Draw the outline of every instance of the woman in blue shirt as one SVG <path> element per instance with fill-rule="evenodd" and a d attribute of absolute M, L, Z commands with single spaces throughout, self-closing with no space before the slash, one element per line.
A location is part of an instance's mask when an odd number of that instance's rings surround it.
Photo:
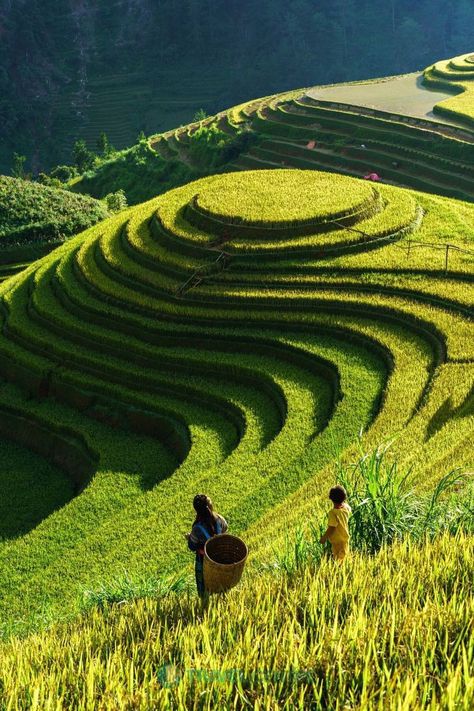
<path fill-rule="evenodd" d="M 191 533 L 186 534 L 189 549 L 196 553 L 195 568 L 195 573 L 198 596 L 203 597 L 205 593 L 203 570 L 204 550 L 204 546 L 207 540 L 216 534 L 225 533 L 228 529 L 228 525 L 226 520 L 216 512 L 214 512 L 211 499 L 206 494 L 199 494 L 194 497 L 193 505 L 197 515 L 192 527 Z"/>

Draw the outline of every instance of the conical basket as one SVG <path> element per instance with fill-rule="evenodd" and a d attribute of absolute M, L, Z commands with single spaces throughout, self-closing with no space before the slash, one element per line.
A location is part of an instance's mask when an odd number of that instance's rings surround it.
<path fill-rule="evenodd" d="M 232 588 L 240 581 L 248 554 L 247 545 L 238 537 L 225 533 L 213 536 L 206 543 L 204 549 L 204 563 L 203 568 L 205 589 L 210 593 L 221 592 Z"/>

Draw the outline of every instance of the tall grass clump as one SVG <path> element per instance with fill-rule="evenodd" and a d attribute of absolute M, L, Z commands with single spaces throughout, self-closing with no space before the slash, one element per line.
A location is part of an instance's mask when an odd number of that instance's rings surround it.
<path fill-rule="evenodd" d="M 447 530 L 453 533 L 463 530 L 467 532 L 474 532 L 474 487 L 470 476 L 458 469 L 452 470 L 440 478 L 431 492 L 427 494 L 419 494 L 411 468 L 401 469 L 397 461 L 390 458 L 389 443 L 361 456 L 356 462 L 348 466 L 338 465 L 337 480 L 346 488 L 352 511 L 350 522 L 351 547 L 363 552 L 376 553 L 384 544 L 390 544 L 407 536 L 416 540 L 435 535 Z"/>
<path fill-rule="evenodd" d="M 132 600 L 147 597 L 164 598 L 172 594 L 177 594 L 189 591 L 191 586 L 188 576 L 183 572 L 168 576 L 153 576 L 135 575 L 124 569 L 122 576 L 108 580 L 104 580 L 101 585 L 95 588 L 84 590 L 81 603 L 82 612 L 94 607 L 102 609 L 107 605 L 116 604 L 122 604 Z"/>
<path fill-rule="evenodd" d="M 419 494 L 411 468 L 402 469 L 396 460 L 390 458 L 390 443 L 381 446 L 368 453 L 362 453 L 357 461 L 351 464 L 337 464 L 336 479 L 346 489 L 352 512 L 349 523 L 352 550 L 372 555 L 380 551 L 382 547 L 408 539 L 416 543 L 446 533 L 454 535 L 460 532 L 474 534 L 474 482 L 469 473 L 456 469 L 439 478 L 432 491 L 426 494 Z M 274 561 L 261 565 L 262 570 L 277 570 L 288 575 L 295 574 L 308 565 L 317 567 L 330 549 L 329 545 L 323 548 L 319 541 L 326 527 L 326 515 L 315 513 L 315 519 L 305 526 L 301 525 L 286 535 L 280 547 L 274 550 Z"/>

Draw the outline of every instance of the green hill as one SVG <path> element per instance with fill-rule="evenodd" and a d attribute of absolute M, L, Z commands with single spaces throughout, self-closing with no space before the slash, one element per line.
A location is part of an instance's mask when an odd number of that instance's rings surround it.
<path fill-rule="evenodd" d="M 430 86 L 445 88 L 457 96 L 437 104 L 434 110 L 438 115 L 467 122 L 472 128 L 474 124 L 474 93 L 473 89 L 474 71 L 474 54 L 471 53 L 436 63 L 425 70 L 424 75 L 425 82 Z"/>
<path fill-rule="evenodd" d="M 106 218 L 110 214 L 104 204 L 87 196 L 77 195 L 66 190 L 49 187 L 31 181 L 0 176 L 0 265 L 0 275 L 5 277 L 10 275 L 31 261 L 46 253 L 71 236 Z"/>
<path fill-rule="evenodd" d="M 255 558 L 266 560 L 269 545 L 303 517 L 319 512 L 336 460 L 354 457 L 361 429 L 365 449 L 397 434 L 393 452 L 403 466 L 413 466 L 421 488 L 428 491 L 443 472 L 471 465 L 472 401 L 472 245 L 474 206 L 449 199 L 316 171 L 273 170 L 218 175 L 190 184 L 99 223 L 5 283 L 1 290 L 3 323 L 0 345 L 0 422 L 2 434 L 46 457 L 72 477 L 77 495 L 26 535 L 0 544 L 1 616 L 4 621 L 40 617 L 45 604 L 53 614 L 76 609 L 81 590 L 125 569 L 142 576 L 179 570 L 190 560 L 175 531 L 187 529 L 191 514 L 188 505 L 197 489 L 206 489 L 230 519 L 233 530 L 250 540 Z"/>

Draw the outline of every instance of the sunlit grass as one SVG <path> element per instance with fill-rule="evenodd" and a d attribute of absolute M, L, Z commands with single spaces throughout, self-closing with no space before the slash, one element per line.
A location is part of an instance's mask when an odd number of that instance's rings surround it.
<path fill-rule="evenodd" d="M 48 632 L 23 639 L 15 639 L 1 646 L 2 669 L 0 698 L 8 709 L 127 709 L 174 708 L 341 709 L 411 711 L 422 709 L 469 709 L 474 701 L 473 640 L 474 599 L 472 595 L 474 548 L 473 537 L 459 534 L 417 544 L 407 541 L 383 548 L 375 557 L 355 553 L 342 567 L 327 558 L 300 567 L 296 576 L 277 567 L 271 572 L 248 575 L 244 583 L 226 595 L 213 598 L 204 610 L 193 596 L 167 591 L 164 596 L 127 602 L 126 595 L 117 603 L 102 602 L 73 623 L 54 625 Z"/>

